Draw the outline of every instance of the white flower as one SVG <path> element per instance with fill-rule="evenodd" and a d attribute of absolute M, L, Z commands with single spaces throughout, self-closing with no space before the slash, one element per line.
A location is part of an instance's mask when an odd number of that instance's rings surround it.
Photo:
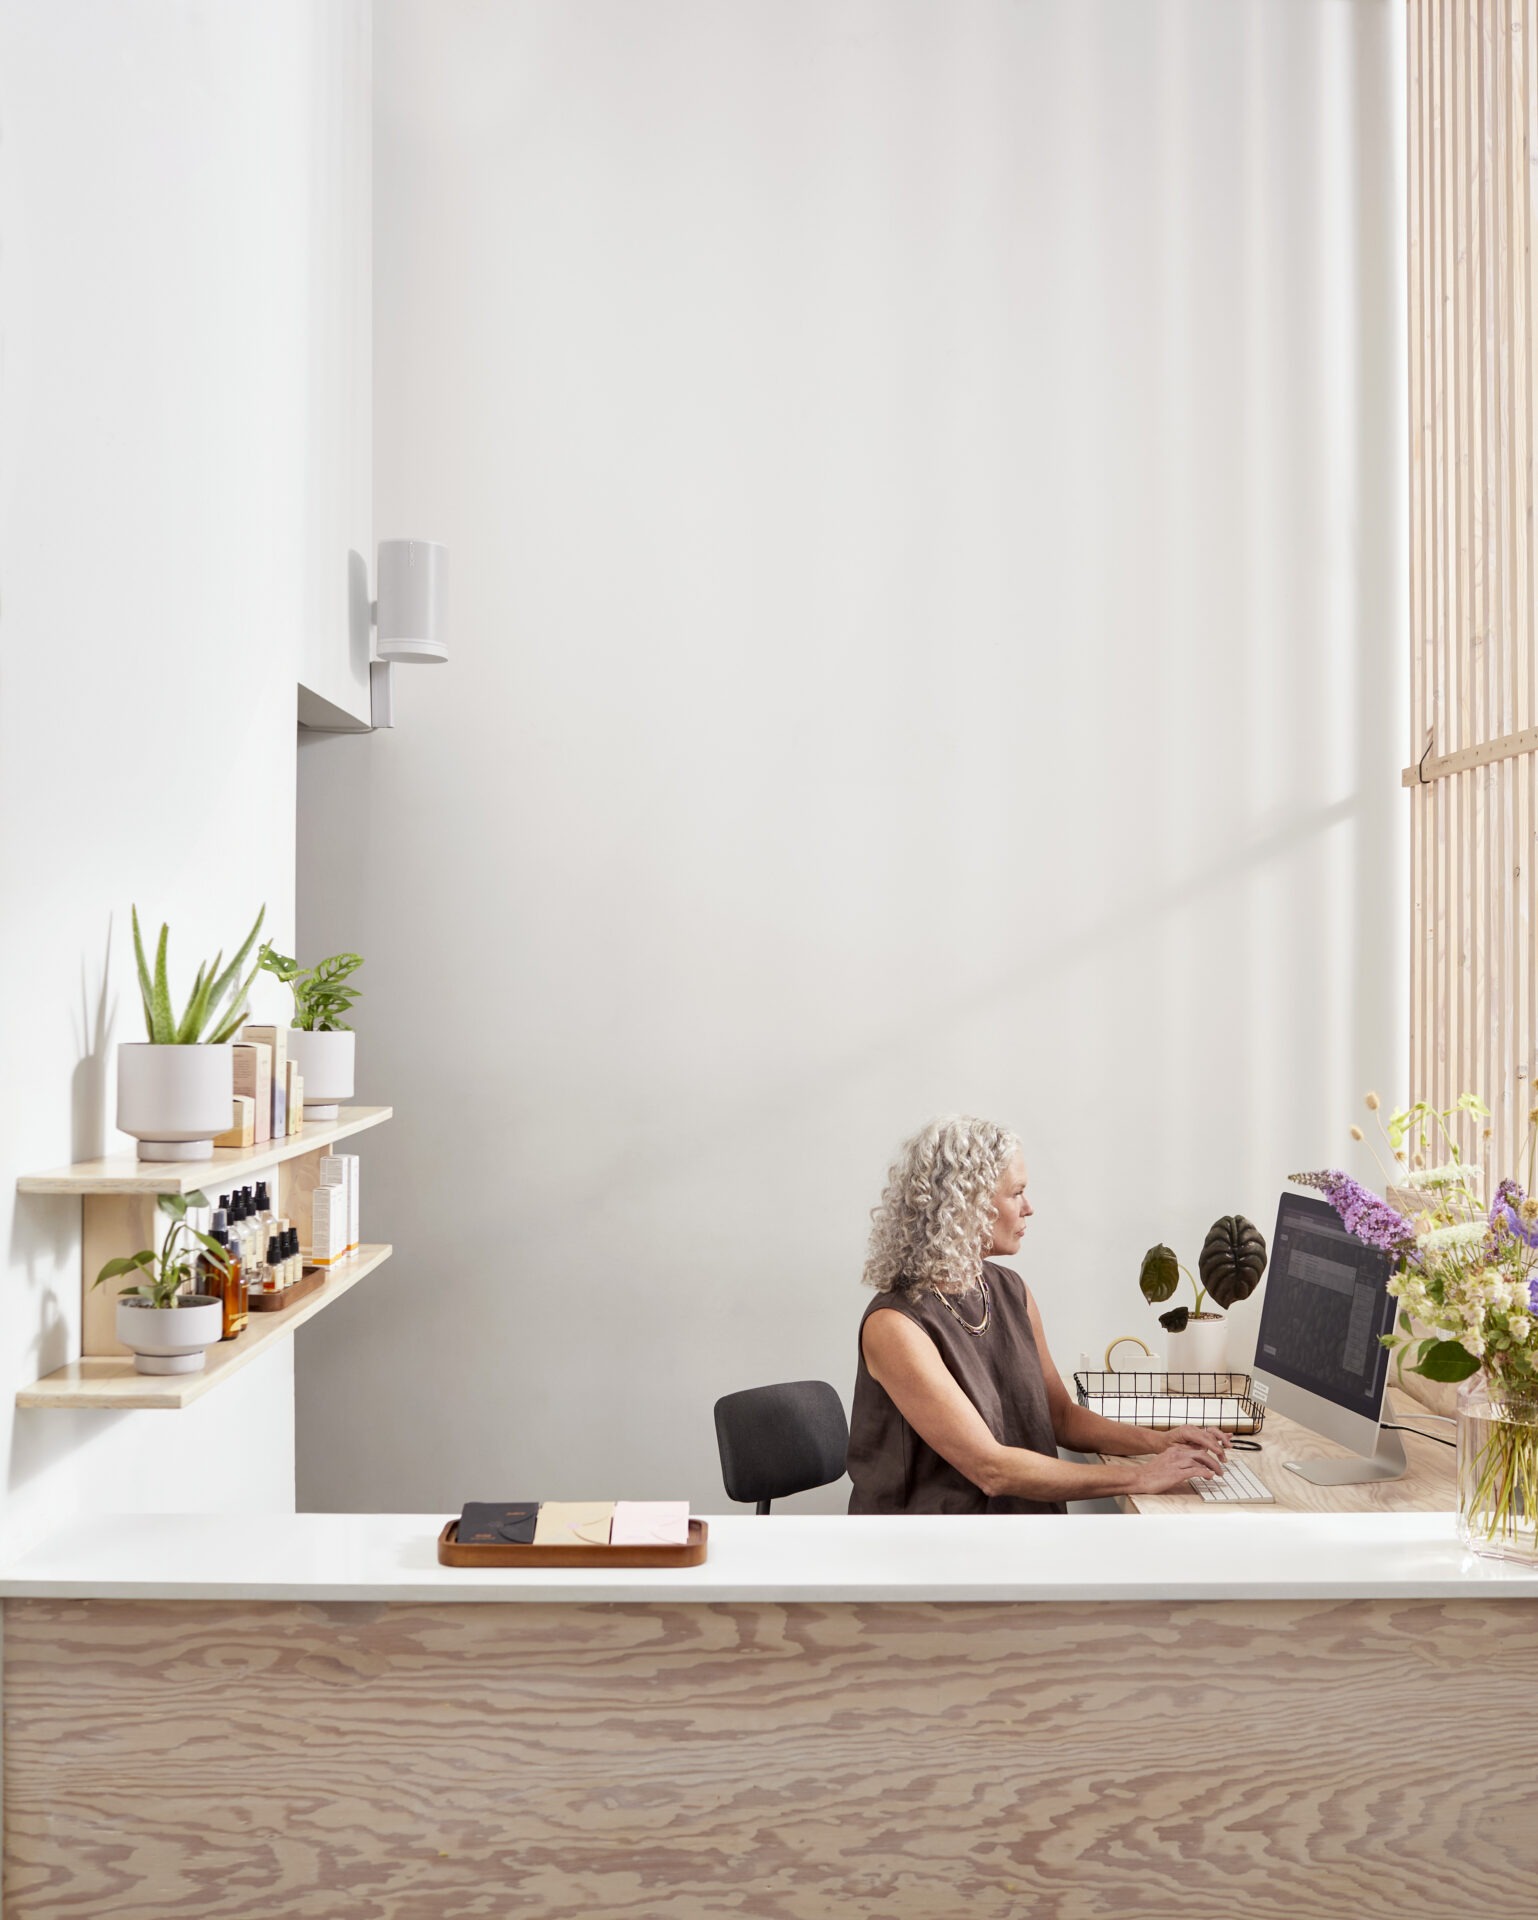
<path fill-rule="evenodd" d="M 1513 1341 L 1519 1343 L 1526 1342 L 1530 1336 L 1533 1328 L 1533 1321 L 1525 1314 L 1520 1313 L 1509 1316 L 1507 1323 L 1507 1329 Z"/>
<path fill-rule="evenodd" d="M 1483 1170 L 1479 1165 L 1449 1163 L 1438 1166 L 1414 1170 L 1406 1174 L 1403 1185 L 1416 1190 L 1435 1190 L 1451 1188 L 1471 1189 Z"/>
<path fill-rule="evenodd" d="M 1434 1253 L 1482 1246 L 1489 1230 L 1483 1221 L 1457 1223 L 1432 1229 L 1421 1238 L 1420 1246 L 1423 1251 Z"/>

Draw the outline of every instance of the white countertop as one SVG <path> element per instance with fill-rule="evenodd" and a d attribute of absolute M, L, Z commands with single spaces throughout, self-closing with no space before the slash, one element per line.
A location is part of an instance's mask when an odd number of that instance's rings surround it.
<path fill-rule="evenodd" d="M 1538 1597 L 1538 1571 L 1475 1558 L 1459 1547 L 1452 1514 L 1289 1514 L 1229 1512 L 1172 1516 L 709 1516 L 709 1558 L 700 1568 L 675 1570 L 501 1570 L 444 1568 L 435 1560 L 442 1515 L 119 1515 L 81 1520 L 0 1569 L 0 1597 L 391 1602 L 958 1602 L 1067 1600 Z"/>

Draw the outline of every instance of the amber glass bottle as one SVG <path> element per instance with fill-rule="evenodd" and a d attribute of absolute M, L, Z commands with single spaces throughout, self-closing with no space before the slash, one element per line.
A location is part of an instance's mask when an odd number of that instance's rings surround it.
<path fill-rule="evenodd" d="M 200 1291 L 219 1300 L 222 1308 L 221 1340 L 234 1339 L 246 1324 L 245 1292 L 239 1259 L 230 1242 L 227 1230 L 221 1224 L 214 1224 L 209 1235 L 225 1250 L 222 1264 L 206 1251 L 200 1257 L 200 1268 L 197 1285 Z"/>

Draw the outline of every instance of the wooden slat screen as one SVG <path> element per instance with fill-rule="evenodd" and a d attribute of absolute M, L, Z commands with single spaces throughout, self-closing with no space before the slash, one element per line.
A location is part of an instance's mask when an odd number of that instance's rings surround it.
<path fill-rule="evenodd" d="M 1515 736 L 1535 726 L 1533 458 L 1537 249 L 1532 244 L 1534 197 L 1529 171 L 1538 76 L 1538 0 L 1408 0 L 1408 48 L 1412 735 L 1411 1091 L 1444 1107 L 1463 1090 L 1482 1093 L 1493 1109 L 1492 1139 L 1464 1138 L 1496 1172 L 1514 1170 L 1538 1069 L 1538 972 L 1534 952 L 1538 754 Z M 1470 747 L 1488 751 L 1488 764 L 1444 771 L 1437 760 Z"/>

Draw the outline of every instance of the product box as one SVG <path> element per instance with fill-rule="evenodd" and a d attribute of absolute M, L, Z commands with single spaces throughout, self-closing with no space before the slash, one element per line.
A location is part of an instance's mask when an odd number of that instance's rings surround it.
<path fill-rule="evenodd" d="M 272 1139 L 272 1050 L 266 1044 L 242 1040 L 233 1045 L 234 1074 L 234 1093 L 254 1099 L 254 1144 L 259 1145 Z"/>
<path fill-rule="evenodd" d="M 255 1144 L 254 1121 L 255 1103 L 252 1098 L 238 1094 L 233 1097 L 232 1126 L 225 1132 L 215 1137 L 213 1143 L 215 1148 L 248 1149 Z"/>
<path fill-rule="evenodd" d="M 303 1075 L 299 1072 L 297 1061 L 291 1058 L 286 1063 L 288 1130 L 290 1136 L 300 1134 L 303 1124 Z"/>
<path fill-rule="evenodd" d="M 241 1037 L 244 1041 L 268 1046 L 271 1053 L 271 1095 L 270 1134 L 259 1138 L 283 1139 L 288 1135 L 287 1058 L 287 1028 L 274 1025 L 248 1023 L 243 1027 Z"/>
<path fill-rule="evenodd" d="M 344 1230 L 346 1245 L 350 1251 L 360 1244 L 359 1225 L 360 1210 L 359 1197 L 359 1156 L 349 1154 L 329 1154 L 321 1157 L 318 1172 L 322 1182 L 338 1184 L 342 1188 L 346 1203 Z"/>
<path fill-rule="evenodd" d="M 312 1199 L 313 1207 L 310 1261 L 318 1267 L 330 1268 L 343 1259 L 346 1253 L 346 1229 L 347 1197 L 342 1185 L 322 1184 L 314 1189 Z"/>
<path fill-rule="evenodd" d="M 352 1154 L 336 1156 L 344 1162 L 347 1172 L 346 1188 L 348 1197 L 348 1243 L 350 1251 L 355 1251 L 360 1244 L 360 1187 L 361 1165 L 359 1156 Z"/>

